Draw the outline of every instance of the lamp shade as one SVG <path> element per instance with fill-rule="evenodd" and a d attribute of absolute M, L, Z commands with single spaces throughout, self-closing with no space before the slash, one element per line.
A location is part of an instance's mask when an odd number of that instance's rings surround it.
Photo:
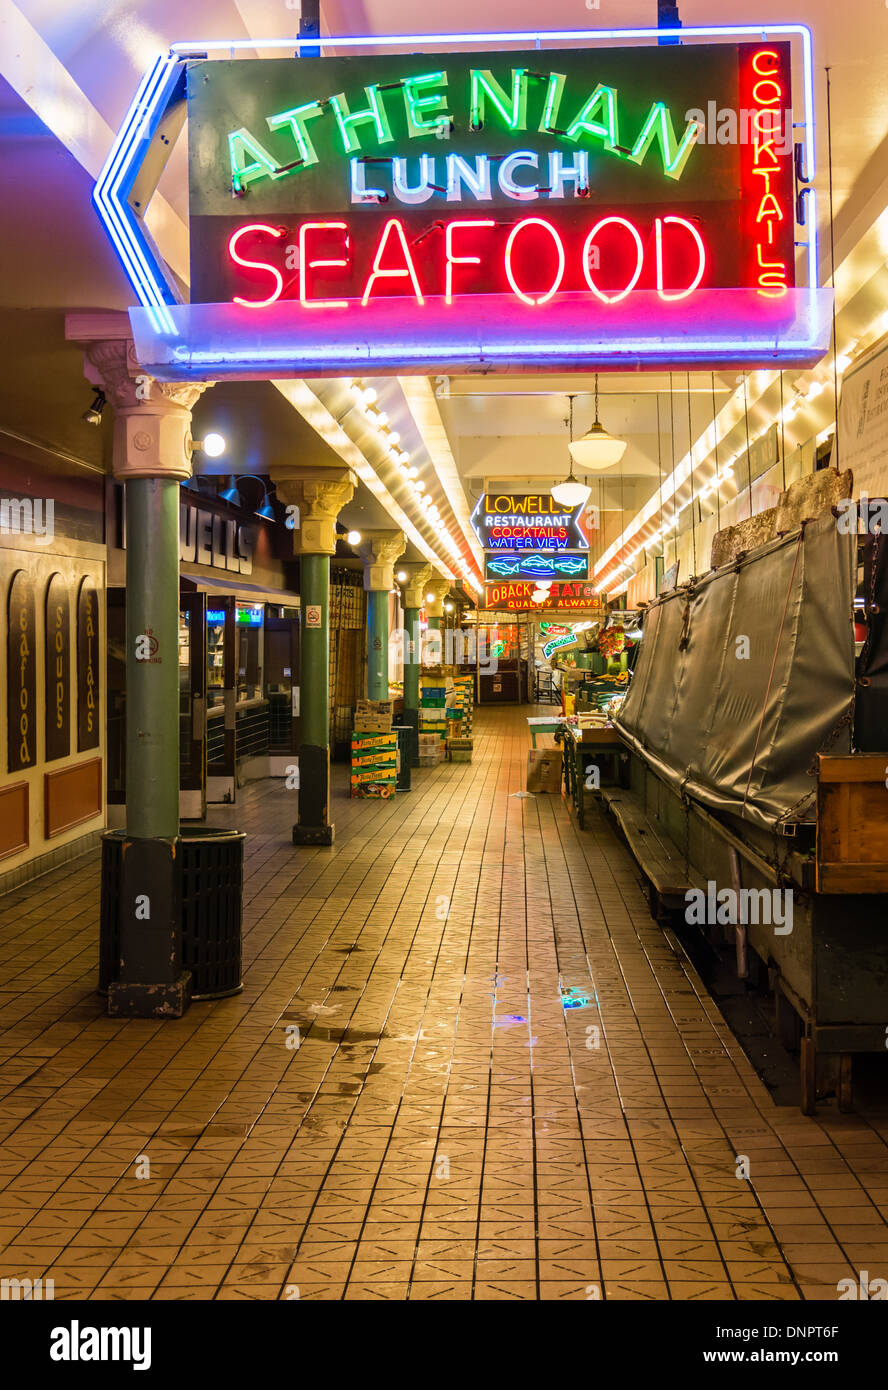
<path fill-rule="evenodd" d="M 614 439 L 597 420 L 588 431 L 579 439 L 569 444 L 569 451 L 574 462 L 584 470 L 601 470 L 612 467 L 620 461 L 627 447 L 627 441 Z"/>
<path fill-rule="evenodd" d="M 591 493 L 591 488 L 573 478 L 569 478 L 551 488 L 551 497 L 558 504 L 572 509 L 582 505 L 586 502 Z"/>

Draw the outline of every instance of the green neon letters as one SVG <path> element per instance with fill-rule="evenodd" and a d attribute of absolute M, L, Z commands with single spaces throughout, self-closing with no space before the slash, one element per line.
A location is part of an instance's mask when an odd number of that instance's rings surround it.
<path fill-rule="evenodd" d="M 378 144 L 390 143 L 394 139 L 382 98 L 377 83 L 364 88 L 369 103 L 368 107 L 355 112 L 351 112 L 344 92 L 333 95 L 328 99 L 335 115 L 346 154 L 351 154 L 361 149 L 361 143 L 355 132 L 355 128 L 369 123 L 374 127 Z"/>
<path fill-rule="evenodd" d="M 688 123 L 681 141 L 677 143 L 671 116 L 664 102 L 655 102 L 652 106 L 644 125 L 629 156 L 631 161 L 641 165 L 654 139 L 659 140 L 665 175 L 676 180 L 680 178 L 691 152 L 699 136 L 699 127 L 695 120 Z"/>
<path fill-rule="evenodd" d="M 446 87 L 448 80 L 446 72 L 438 71 L 402 79 L 402 86 L 405 102 L 408 131 L 411 138 L 439 131 L 443 125 L 450 122 L 451 116 L 447 111 L 442 109 L 446 104 L 446 97 L 443 92 L 433 92 L 424 96 L 419 95 L 419 89 L 430 87 Z M 432 115 L 423 113 L 437 113 Z"/>
<path fill-rule="evenodd" d="M 527 130 L 528 80 L 531 75 L 545 82 L 538 130 L 584 147 L 598 141 L 603 151 L 642 166 L 654 143 L 658 143 L 664 176 L 679 180 L 700 134 L 697 122 L 689 119 L 679 141 L 666 102 L 653 101 L 631 150 L 620 146 L 619 90 L 600 83 L 584 101 L 564 129 L 559 126 L 559 114 L 564 101 L 566 75 L 557 72 L 532 74 L 525 67 L 512 70 L 511 91 L 502 85 L 488 69 L 470 69 L 468 79 L 469 125 L 476 130 L 484 126 L 487 115 L 494 115 L 512 132 Z M 392 88 L 400 88 L 404 102 L 407 131 L 410 139 L 437 134 L 454 120 L 447 106 L 448 73 L 442 69 L 401 78 L 386 91 L 378 83 L 364 87 L 368 105 L 353 111 L 344 92 L 288 109 L 266 119 L 271 131 L 288 130 L 297 146 L 298 160 L 279 164 L 268 150 L 243 126 L 228 135 L 232 182 L 236 192 L 242 192 L 254 181 L 268 177 L 275 179 L 295 168 L 319 164 L 320 158 L 307 126 L 329 111 L 335 119 L 344 154 L 351 155 L 362 152 L 364 138 L 376 147 L 391 144 L 394 139 L 385 97 L 392 98 Z"/>
<path fill-rule="evenodd" d="M 278 178 L 282 175 L 274 158 L 244 127 L 230 133 L 228 137 L 229 156 L 234 192 L 240 192 L 256 179 L 264 177 Z M 245 162 L 248 155 L 253 157 L 250 162 Z"/>
<path fill-rule="evenodd" d="M 617 90 L 599 84 L 570 124 L 566 132 L 566 138 L 575 143 L 584 135 L 604 142 L 605 149 L 616 153 L 618 144 Z M 593 120 L 593 114 L 600 110 L 604 116 L 604 122 Z"/>
<path fill-rule="evenodd" d="M 323 115 L 323 108 L 320 102 L 314 101 L 267 118 L 267 123 L 272 132 L 288 125 L 297 145 L 302 165 L 309 166 L 319 163 L 319 157 L 307 129 L 307 121 Z"/>
<path fill-rule="evenodd" d="M 512 89 L 510 95 L 494 77 L 490 70 L 470 70 L 470 99 L 471 125 L 475 130 L 484 124 L 486 113 L 486 106 L 488 99 L 511 130 L 525 130 L 527 123 L 527 70 L 523 68 L 512 69 Z"/>

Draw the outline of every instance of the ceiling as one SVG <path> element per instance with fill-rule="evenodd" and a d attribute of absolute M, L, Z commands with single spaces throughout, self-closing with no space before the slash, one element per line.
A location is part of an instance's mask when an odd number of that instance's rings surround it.
<path fill-rule="evenodd" d="M 0 30 L 0 145 L 8 188 L 28 190 L 26 199 L 7 197 L 0 202 L 0 244 L 7 273 L 0 289 L 0 427 L 90 468 L 108 468 L 107 428 L 95 430 L 79 419 L 90 397 L 77 348 L 64 342 L 65 309 L 127 309 L 132 294 L 90 204 L 90 189 L 147 65 L 171 43 L 188 39 L 257 39 L 291 36 L 298 31 L 299 10 L 261 0 L 193 0 L 186 8 L 169 0 L 5 0 Z M 883 0 L 854 0 L 853 13 L 829 0 L 734 0 L 728 17 L 710 0 L 679 0 L 683 23 L 804 21 L 814 30 L 821 222 L 828 230 L 829 192 L 825 69 L 829 67 L 838 350 L 864 346 L 883 331 L 888 296 L 888 8 Z M 464 555 L 477 562 L 467 518 L 485 479 L 549 484 L 567 472 L 567 415 L 574 394 L 574 434 L 582 434 L 594 416 L 590 377 L 465 377 L 435 379 L 425 391 L 397 378 L 374 382 Z M 202 397 L 195 411 L 195 432 L 218 427 L 230 440 L 226 471 L 268 473 L 283 462 L 348 463 L 361 480 L 346 523 L 367 528 L 400 526 L 408 535 L 410 558 L 451 559 L 424 521 L 415 497 L 379 450 L 379 436 L 353 411 L 347 391 L 333 382 L 219 385 Z M 636 514 L 691 451 L 699 467 L 712 452 L 703 436 L 717 417 L 720 449 L 731 449 L 747 428 L 764 429 L 779 408 L 778 378 L 762 371 L 744 382 L 732 374 L 602 374 L 599 415 L 608 430 L 629 440 L 621 469 L 592 488 L 611 517 L 601 547 L 632 531 Z M 321 0 L 323 34 L 431 33 L 442 22 L 437 7 L 416 7 L 414 0 Z M 151 230 L 176 273 L 187 276 L 187 198 L 184 142 L 174 152 L 150 212 Z M 596 9 L 572 0 L 549 0 L 544 17 L 546 27 L 648 27 L 656 21 L 656 0 L 603 0 Z M 828 389 L 806 398 L 787 427 L 792 444 L 826 429 L 834 415 L 834 398 Z M 483 21 L 532 30 L 542 21 L 538 4 L 513 0 L 507 11 Z M 449 0 L 446 10 L 449 31 L 478 29 L 479 9 L 471 0 Z M 815 379 L 830 383 L 829 363 L 811 373 L 787 372 L 782 389 L 792 399 Z M 830 283 L 830 237 L 821 236 L 821 283 Z"/>

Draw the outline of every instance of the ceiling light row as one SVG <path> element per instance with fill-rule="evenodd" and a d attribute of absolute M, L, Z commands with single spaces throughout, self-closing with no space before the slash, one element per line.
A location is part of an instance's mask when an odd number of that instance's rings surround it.
<path fill-rule="evenodd" d="M 411 462 L 411 456 L 401 443 L 400 433 L 391 428 L 388 414 L 377 406 L 378 395 L 375 389 L 358 380 L 349 380 L 348 386 L 357 406 L 369 422 L 376 427 L 385 453 L 400 472 L 408 489 L 412 492 L 414 503 L 423 515 L 423 519 L 437 534 L 439 540 L 476 592 L 481 592 L 471 568 L 463 558 L 461 548 L 454 540 L 437 504 L 428 493 L 426 484 L 419 475 L 419 468 Z"/>

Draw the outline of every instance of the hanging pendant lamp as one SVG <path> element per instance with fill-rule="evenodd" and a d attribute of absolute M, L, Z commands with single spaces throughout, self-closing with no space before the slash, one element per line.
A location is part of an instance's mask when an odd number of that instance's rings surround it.
<path fill-rule="evenodd" d="M 569 447 L 572 460 L 584 470 L 602 470 L 612 467 L 620 461 L 627 447 L 627 441 L 614 438 L 604 429 L 599 420 L 598 396 L 598 373 L 595 377 L 595 420 L 589 431 L 577 441 L 572 441 Z"/>
<path fill-rule="evenodd" d="M 573 466 L 574 462 L 573 451 L 575 446 L 573 442 L 573 406 L 574 396 L 570 395 L 569 400 L 570 417 L 569 422 L 569 448 L 571 459 L 568 478 L 551 489 L 551 497 L 559 505 L 573 509 L 585 504 L 591 493 L 591 488 L 580 482 L 574 477 Z"/>

